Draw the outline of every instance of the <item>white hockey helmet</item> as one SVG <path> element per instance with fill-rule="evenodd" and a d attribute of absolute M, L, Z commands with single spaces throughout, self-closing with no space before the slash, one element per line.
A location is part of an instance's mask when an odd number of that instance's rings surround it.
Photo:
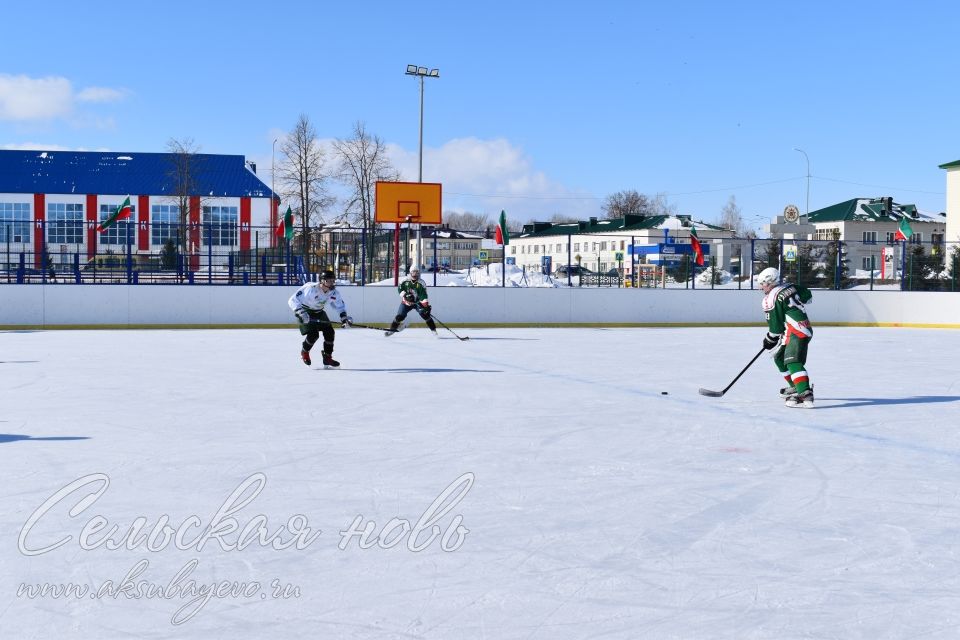
<path fill-rule="evenodd" d="M 418 266 L 412 266 L 408 272 L 408 274 L 413 280 L 419 279 L 421 272 Z"/>
<path fill-rule="evenodd" d="M 760 272 L 758 276 L 758 286 L 771 285 L 778 285 L 780 278 L 779 270 L 773 267 L 768 267 Z"/>

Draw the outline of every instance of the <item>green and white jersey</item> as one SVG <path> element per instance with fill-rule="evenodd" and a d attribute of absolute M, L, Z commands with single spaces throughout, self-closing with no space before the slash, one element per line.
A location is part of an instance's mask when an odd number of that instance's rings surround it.
<path fill-rule="evenodd" d="M 428 301 L 428 295 L 426 286 L 423 284 L 422 280 L 413 281 L 408 278 L 400 283 L 398 289 L 402 301 L 405 293 L 412 290 L 415 294 L 417 303 L 423 303 Z"/>
<path fill-rule="evenodd" d="M 786 333 L 788 338 L 792 335 L 803 338 L 812 338 L 812 329 L 804 305 L 812 300 L 812 293 L 804 287 L 787 283 L 773 288 L 764 296 L 762 306 L 767 320 L 769 333 L 776 336 Z"/>

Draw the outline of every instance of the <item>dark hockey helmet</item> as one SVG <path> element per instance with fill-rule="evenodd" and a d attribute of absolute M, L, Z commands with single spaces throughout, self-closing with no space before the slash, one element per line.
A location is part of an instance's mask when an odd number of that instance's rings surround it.
<path fill-rule="evenodd" d="M 331 270 L 326 270 L 321 273 L 320 278 L 321 283 L 325 286 L 330 289 L 335 288 L 336 284 L 336 278 L 334 272 Z"/>

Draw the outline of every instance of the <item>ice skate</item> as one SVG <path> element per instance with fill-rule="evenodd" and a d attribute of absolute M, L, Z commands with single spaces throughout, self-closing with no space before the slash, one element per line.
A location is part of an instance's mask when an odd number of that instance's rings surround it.
<path fill-rule="evenodd" d="M 301 354 L 300 354 L 303 361 L 309 367 L 312 363 L 309 352 L 306 350 L 301 350 Z"/>
<path fill-rule="evenodd" d="M 322 362 L 325 369 L 332 369 L 339 368 L 340 362 L 334 359 L 333 359 L 331 355 L 327 353 L 322 353 Z"/>
<path fill-rule="evenodd" d="M 785 401 L 785 406 L 792 408 L 803 408 L 810 409 L 814 408 L 814 395 L 812 389 L 808 389 L 803 392 L 787 397 Z"/>
<path fill-rule="evenodd" d="M 781 398 L 785 399 L 789 397 L 797 395 L 796 388 L 792 386 L 788 386 L 780 389 L 779 393 Z M 813 391 L 813 385 L 810 385 L 810 390 Z"/>

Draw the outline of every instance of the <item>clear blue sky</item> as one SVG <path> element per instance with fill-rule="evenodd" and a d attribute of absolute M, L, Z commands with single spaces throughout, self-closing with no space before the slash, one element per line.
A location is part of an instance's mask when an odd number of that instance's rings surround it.
<path fill-rule="evenodd" d="M 806 208 L 807 165 L 801 147 L 810 158 L 810 210 L 859 196 L 889 196 L 933 214 L 945 210 L 945 174 L 937 165 L 960 159 L 960 131 L 953 111 L 960 98 L 953 55 L 960 2 L 818 1 L 802 3 L 740 2 L 450 3 L 209 2 L 172 0 L 164 2 L 13 2 L 4 7 L 5 32 L 0 42 L 0 147 L 164 152 L 169 138 L 193 138 L 203 152 L 241 154 L 258 162 L 258 174 L 269 184 L 272 141 L 292 128 L 301 112 L 309 116 L 322 139 L 345 138 L 358 120 L 390 146 L 393 161 L 407 180 L 417 180 L 419 83 L 404 73 L 407 63 L 439 68 L 441 77 L 425 82 L 424 181 L 444 183 L 444 208 L 497 215 L 502 207 L 513 220 L 547 219 L 554 214 L 598 215 L 604 196 L 625 189 L 664 194 L 679 211 L 710 223 L 734 195 L 746 221 L 756 227 L 791 203 Z"/>

